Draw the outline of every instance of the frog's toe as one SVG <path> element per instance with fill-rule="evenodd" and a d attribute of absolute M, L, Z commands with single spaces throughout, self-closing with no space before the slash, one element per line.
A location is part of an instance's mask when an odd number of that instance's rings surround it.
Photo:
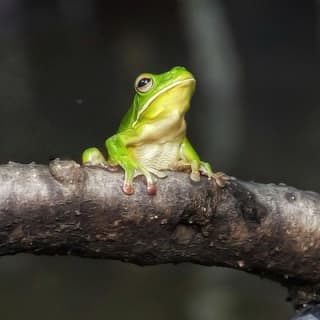
<path fill-rule="evenodd" d="M 140 174 L 144 176 L 146 180 L 147 186 L 147 193 L 150 195 L 155 195 L 156 193 L 156 185 L 153 177 L 151 173 L 150 174 L 150 170 L 142 166 L 140 166 L 138 172 L 139 170 Z"/>
<path fill-rule="evenodd" d="M 156 185 L 156 184 L 150 173 L 145 173 L 145 176 L 147 184 L 147 193 L 150 195 L 155 195 L 157 190 Z"/>
<path fill-rule="evenodd" d="M 127 183 L 125 181 L 122 187 L 122 191 L 127 195 L 132 195 L 134 192 L 134 188 L 132 183 Z"/>
<path fill-rule="evenodd" d="M 150 195 L 155 195 L 157 191 L 156 184 L 154 183 L 148 183 L 147 186 L 147 193 Z"/>
<path fill-rule="evenodd" d="M 210 179 L 214 179 L 217 185 L 222 188 L 228 183 L 229 183 L 230 177 L 225 174 L 226 173 L 220 172 L 215 172 L 217 173 L 213 173 L 209 178 Z"/>
<path fill-rule="evenodd" d="M 190 179 L 193 181 L 198 182 L 200 181 L 200 172 L 197 170 L 193 171 L 192 171 L 190 175 Z"/>

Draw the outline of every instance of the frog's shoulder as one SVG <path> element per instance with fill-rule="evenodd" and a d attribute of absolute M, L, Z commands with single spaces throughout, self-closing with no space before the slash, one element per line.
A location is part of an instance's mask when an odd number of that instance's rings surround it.
<path fill-rule="evenodd" d="M 133 127 L 134 122 L 136 121 L 139 109 L 139 108 L 136 102 L 135 104 L 135 99 L 133 103 L 131 106 L 125 114 L 122 119 L 119 126 L 118 132 L 120 132 L 132 127 Z"/>

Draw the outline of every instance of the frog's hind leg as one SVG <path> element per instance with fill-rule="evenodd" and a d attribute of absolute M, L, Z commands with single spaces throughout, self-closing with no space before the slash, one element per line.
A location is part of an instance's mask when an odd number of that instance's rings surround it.
<path fill-rule="evenodd" d="M 225 186 L 226 182 L 230 179 L 228 176 L 221 172 L 214 173 L 209 163 L 201 161 L 198 155 L 186 137 L 185 137 L 181 145 L 180 152 L 182 159 L 188 163 L 191 168 L 191 172 L 190 176 L 191 180 L 196 181 L 200 181 L 200 174 L 205 175 L 210 179 L 214 179 L 218 186 L 221 187 Z"/>
<path fill-rule="evenodd" d="M 99 149 L 95 147 L 90 147 L 83 152 L 82 157 L 82 163 L 84 166 L 97 167 L 103 168 L 113 172 L 119 171 L 119 166 L 116 166 L 109 163 Z"/>
<path fill-rule="evenodd" d="M 97 166 L 106 167 L 107 165 L 107 161 L 104 156 L 100 151 L 99 149 L 95 147 L 92 147 L 85 150 L 82 155 L 82 161 L 83 165 L 90 166 Z"/>
<path fill-rule="evenodd" d="M 190 169 L 191 167 L 190 179 L 196 182 L 200 181 L 200 167 L 201 161 L 197 153 L 192 146 L 187 138 L 185 137 L 181 145 L 180 149 L 180 153 L 182 160 L 179 165 L 181 168 L 185 165 L 189 166 Z"/>

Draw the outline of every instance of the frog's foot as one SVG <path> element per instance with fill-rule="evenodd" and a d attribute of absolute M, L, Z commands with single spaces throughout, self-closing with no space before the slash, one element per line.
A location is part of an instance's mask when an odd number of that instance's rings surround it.
<path fill-rule="evenodd" d="M 191 170 L 190 177 L 192 181 L 199 182 L 200 180 L 200 172 L 199 163 L 195 160 L 191 162 Z"/>
<path fill-rule="evenodd" d="M 157 190 L 156 185 L 153 178 L 151 173 L 150 173 L 149 169 L 147 169 L 142 166 L 138 169 L 145 178 L 146 179 L 147 187 L 147 193 L 150 195 L 155 195 Z"/>
<path fill-rule="evenodd" d="M 134 192 L 134 188 L 132 183 L 124 182 L 122 187 L 122 191 L 127 195 L 132 195 Z"/>
<path fill-rule="evenodd" d="M 177 171 L 185 172 L 189 172 L 190 173 L 192 166 L 192 164 L 189 164 L 191 163 L 184 160 L 179 160 L 175 165 L 173 169 Z M 198 165 L 197 167 L 194 163 L 194 170 L 197 171 Z"/>
<path fill-rule="evenodd" d="M 199 182 L 200 180 L 200 174 L 199 167 L 199 163 L 196 161 L 189 162 L 184 160 L 179 160 L 176 165 L 175 164 L 174 170 L 183 172 L 187 172 L 190 173 L 190 178 L 192 181 Z"/>
<path fill-rule="evenodd" d="M 213 172 L 209 163 L 205 162 L 202 162 L 201 161 L 199 170 L 202 175 L 207 175 L 209 180 L 213 179 L 219 187 L 223 187 L 229 182 L 230 178 L 229 176 L 222 172 Z"/>
<path fill-rule="evenodd" d="M 135 177 L 141 175 L 145 177 L 147 185 L 147 193 L 150 195 L 155 195 L 157 190 L 156 185 L 154 181 L 151 173 L 143 166 L 135 164 L 136 165 L 127 165 L 124 167 L 125 175 L 124 184 L 123 182 L 122 190 L 125 194 L 130 195 L 134 193 L 133 180 Z"/>
<path fill-rule="evenodd" d="M 127 195 L 132 195 L 134 192 L 134 188 L 132 183 L 127 183 L 125 181 L 122 187 L 122 191 Z M 154 183 L 151 183 L 147 184 L 147 193 L 150 195 L 155 195 L 157 190 L 156 185 Z"/>
<path fill-rule="evenodd" d="M 166 172 L 162 171 L 160 171 L 151 167 L 144 168 L 140 167 L 140 170 L 136 170 L 134 177 L 141 175 L 145 177 L 147 186 L 147 191 L 149 195 L 155 195 L 157 190 L 155 181 L 154 180 L 153 176 L 154 176 L 161 179 L 167 177 L 167 176 Z"/>
<path fill-rule="evenodd" d="M 147 193 L 150 195 L 155 195 L 157 191 L 157 188 L 155 183 L 147 183 Z"/>
<path fill-rule="evenodd" d="M 215 173 L 214 173 L 210 176 L 209 177 L 210 180 L 213 179 L 219 187 L 223 188 L 231 179 L 229 176 L 222 172 L 217 172 Z"/>

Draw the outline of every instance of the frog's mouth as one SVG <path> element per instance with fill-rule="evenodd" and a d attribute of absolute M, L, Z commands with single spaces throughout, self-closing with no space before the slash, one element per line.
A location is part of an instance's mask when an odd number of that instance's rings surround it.
<path fill-rule="evenodd" d="M 195 84 L 196 80 L 193 78 L 187 78 L 185 79 L 179 80 L 166 87 L 161 90 L 146 102 L 144 106 L 140 109 L 137 115 L 137 119 L 139 119 L 140 115 L 156 100 L 159 96 L 168 91 L 172 89 L 177 87 L 181 87 L 188 84 L 193 83 Z M 136 119 L 135 123 L 137 121 Z"/>

